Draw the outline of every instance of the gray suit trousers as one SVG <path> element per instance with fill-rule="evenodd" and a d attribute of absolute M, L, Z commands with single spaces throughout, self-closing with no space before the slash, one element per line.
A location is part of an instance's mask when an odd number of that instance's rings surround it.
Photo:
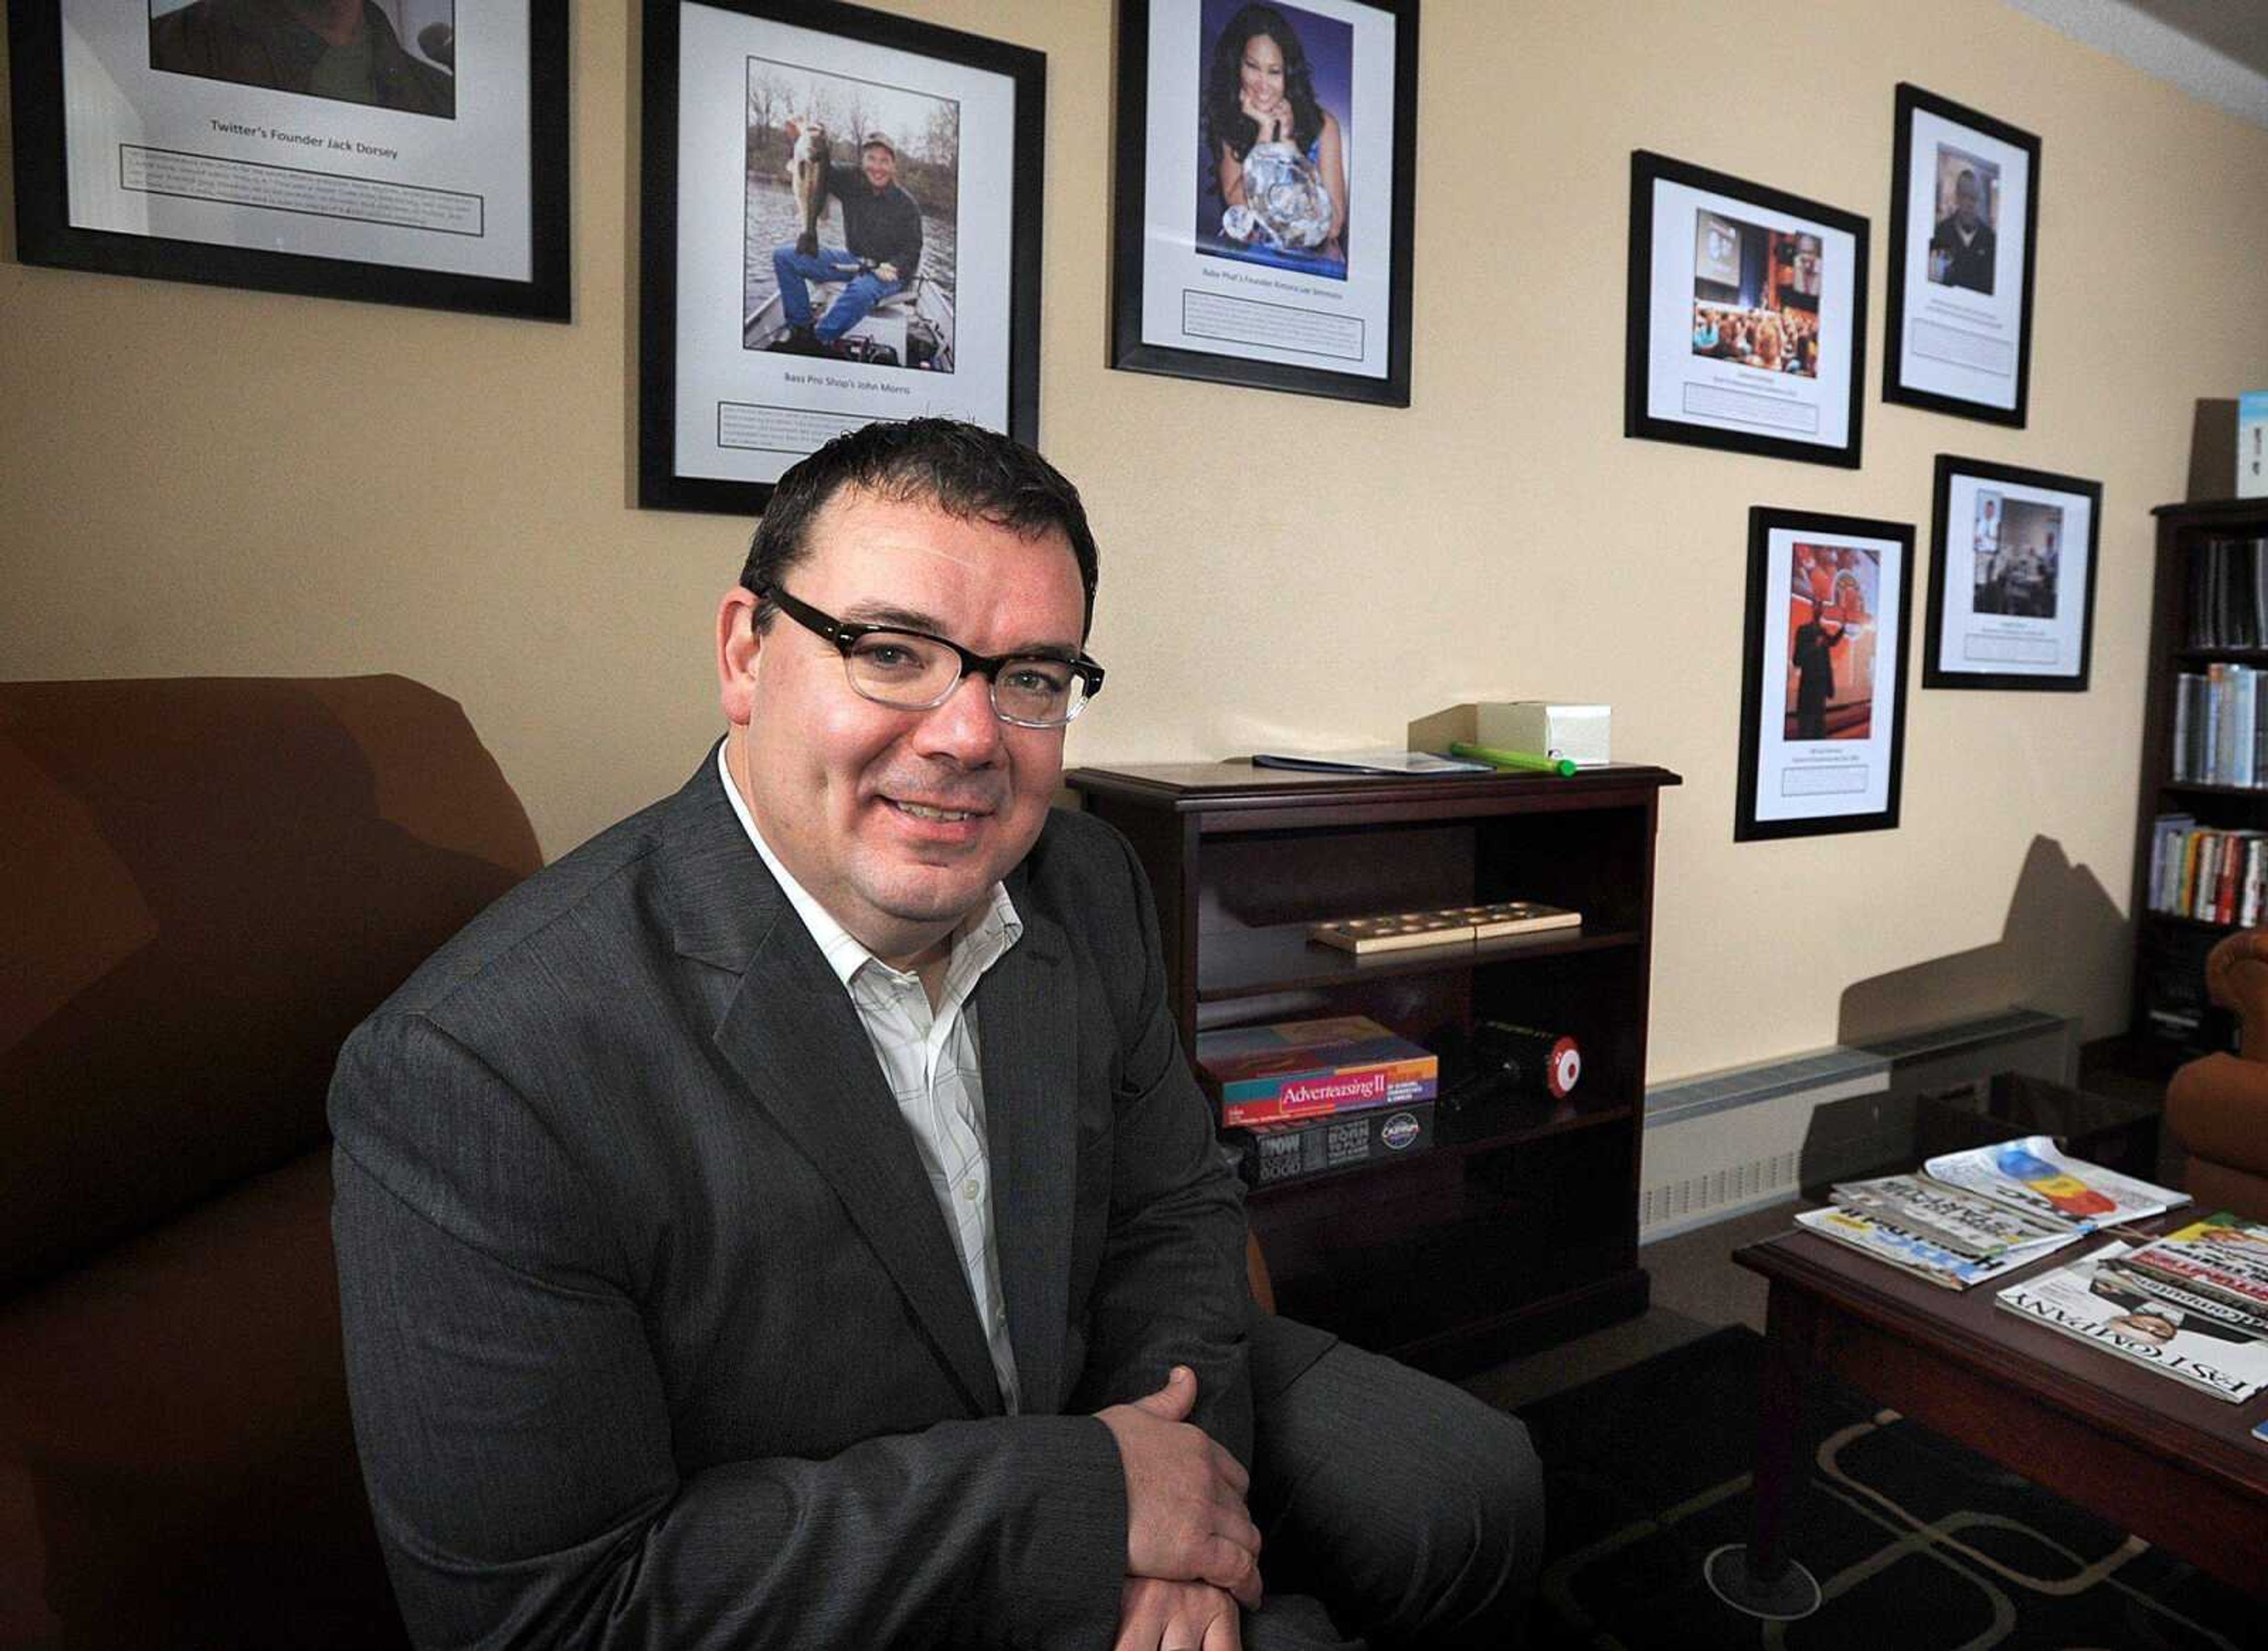
<path fill-rule="evenodd" d="M 1245 1651 L 1333 1651 L 1350 1647 L 1507 1647 L 1516 1645 L 1543 1555 L 1543 1506 L 1541 1469 L 1522 1422 L 1446 1383 L 1340 1341 L 1315 1358 L 1285 1321 L 1256 1314 L 1250 1345 L 1256 1432 L 1251 1511 L 1263 1533 L 1262 1570 L 1270 1597 L 1242 1625 Z"/>

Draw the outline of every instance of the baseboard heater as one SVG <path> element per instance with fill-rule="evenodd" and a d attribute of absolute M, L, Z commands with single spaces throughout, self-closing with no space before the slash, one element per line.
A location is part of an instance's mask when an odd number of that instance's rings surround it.
<path fill-rule="evenodd" d="M 1802 1190 L 1910 1160 L 1914 1141 L 1913 1097 L 1917 1093 L 2007 1071 L 2021 1071 L 2069 1084 L 2077 1075 L 2078 1022 L 2020 1007 L 1990 1016 L 1702 1075 L 1650 1088 L 1646 1096 L 1638 1231 L 1641 1244 L 1798 1197 Z"/>

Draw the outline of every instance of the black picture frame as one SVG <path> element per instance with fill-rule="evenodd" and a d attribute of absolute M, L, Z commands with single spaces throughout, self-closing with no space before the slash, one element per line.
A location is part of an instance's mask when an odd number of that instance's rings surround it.
<path fill-rule="evenodd" d="M 1034 445 L 1038 442 L 1046 57 L 1035 50 L 831 0 L 643 0 L 637 504 L 641 506 L 747 515 L 761 511 L 778 473 L 839 428 L 928 411 L 968 419 Z M 707 246 L 740 245 L 742 289 L 728 345 L 694 365 L 705 372 L 727 356 L 752 396 L 777 393 L 793 363 L 749 364 L 756 316 L 740 320 L 747 286 L 758 281 L 745 226 L 747 166 L 737 160 L 710 221 L 684 221 L 680 199 L 700 187 L 680 164 L 687 110 L 680 64 L 687 13 L 722 13 L 733 49 L 745 52 L 750 86 L 774 69 L 954 107 L 952 174 L 956 230 L 990 222 L 997 233 L 956 236 L 945 307 L 945 370 L 924 372 L 909 357 L 818 363 L 794 389 L 795 405 L 755 403 L 718 393 L 719 378 L 693 384 L 681 344 L 681 323 L 698 311 L 688 299 L 688 238 L 709 235 Z M 977 84 L 1006 102 L 1007 113 L 962 121 L 961 99 L 906 86 L 881 55 L 919 56 L 956 84 Z M 907 290 L 923 315 L 938 287 L 932 245 L 926 236 L 924 263 Z M 971 138 L 998 162 L 976 190 L 961 184 Z M 696 451 L 680 450 L 682 429 L 714 426 Z M 862 147 L 846 132 L 836 164 L 856 164 Z M 827 36 L 823 63 L 805 48 Z M 752 422 L 746 439 L 731 428 L 734 419 Z"/>
<path fill-rule="evenodd" d="M 17 0 L 8 9 L 18 256 L 26 265 L 562 322 L 571 319 L 570 217 L 570 12 L 566 4 L 525 0 L 527 176 L 507 180 L 527 204 L 525 278 L 320 253 L 324 236 L 384 240 L 388 234 L 484 238 L 490 232 L 488 194 L 384 175 L 384 144 L 358 151 L 364 130 L 393 113 L 328 99 L 169 71 L 163 79 L 188 85 L 188 113 L 172 109 L 136 143 L 112 140 L 100 129 L 101 99 L 66 96 L 63 0 Z M 74 140 L 109 149 L 118 164 L 118 195 L 228 207 L 248 238 L 236 242 L 91 226 L 73 221 L 69 153 Z M 487 157 L 483 138 L 468 120 L 453 165 L 477 168 Z M 223 120 L 232 110 L 271 109 L 286 99 L 291 119 Z M 140 70 L 156 81 L 161 70 L 144 34 Z M 369 203 L 350 203 L 346 191 L 364 191 Z M 451 138 L 460 104 L 451 85 Z M 400 213 L 398 216 L 354 216 L 356 210 Z M 111 97 L 129 95 L 114 77 Z M 198 112 L 210 128 L 188 124 Z"/>
<path fill-rule="evenodd" d="M 1750 511 L 1734 840 L 1744 841 L 1890 829 L 1899 825 L 1916 530 L 1911 524 L 1756 505 Z M 1866 646 L 1867 693 L 1838 703 L 1830 685 L 1812 701 L 1805 687 L 1820 686 L 1817 671 L 1836 669 L 1835 648 Z M 1830 604 L 1838 629 L 1831 639 L 1823 631 Z M 1845 655 L 1843 668 L 1857 669 L 1856 655 Z"/>
<path fill-rule="evenodd" d="M 1869 222 L 1859 215 L 1641 149 L 1631 153 L 1627 312 L 1624 436 L 1851 468 L 1862 463 Z M 1729 317 L 1727 327 L 1761 325 L 1774 307 L 1747 304 L 1752 255 L 1760 246 L 1766 260 L 1763 298 L 1778 300 L 1773 330 L 1795 325 L 1807 296 L 1815 347 L 1810 368 L 1767 369 L 1703 346 L 1701 312 Z M 1706 231 L 1704 216 L 1722 221 L 1734 239 L 1740 278 L 1719 297 L 1690 250 Z M 1779 279 L 1781 242 L 1810 246 L 1809 291 Z M 1696 194 L 1731 202 L 1724 211 L 1694 204 Z M 1778 226 L 1758 224 L 1756 217 L 1783 219 Z"/>
<path fill-rule="evenodd" d="M 1890 224 L 1881 395 L 1885 401 L 2019 429 L 2028 424 L 2042 143 L 2036 135 L 1907 83 L 1896 86 Z M 2022 242 L 2014 271 L 1995 268 L 1963 277 L 1957 268 L 1939 268 L 1936 253 L 1941 225 L 1932 209 L 1926 231 L 1913 215 L 1918 149 L 1926 143 L 1933 152 L 1923 180 L 1933 184 L 1933 199 L 1946 186 L 1940 173 L 1969 165 L 1991 176 L 1990 192 L 2002 201 L 2011 182 L 2021 182 Z M 1999 255 L 2006 214 L 2000 210 L 1984 231 L 1990 250 L 1984 264 L 2004 267 L 2012 260 Z M 1929 293 L 1926 300 L 1909 306 L 1917 272 Z M 2012 275 L 2014 290 L 2004 302 L 2000 289 Z"/>
<path fill-rule="evenodd" d="M 1932 556 L 1922 677 L 1924 688 L 2081 693 L 2088 688 L 2102 518 L 2102 484 L 2095 481 L 1940 453 L 1935 462 L 1933 503 Z M 2083 547 L 2083 567 L 2069 567 L 2073 539 Z M 2071 534 L 2073 513 L 2084 513 L 2083 531 Z M 2011 488 L 2029 496 L 2009 497 Z"/>
<path fill-rule="evenodd" d="M 1366 35 L 1391 40 L 1391 75 L 1357 78 L 1358 48 L 1349 48 L 1350 113 L 1339 120 L 1349 178 L 1360 164 L 1363 187 L 1348 186 L 1344 235 L 1324 245 L 1342 249 L 1336 277 L 1329 257 L 1233 246 L 1224 236 L 1200 231 L 1211 207 L 1201 130 L 1152 128 L 1152 77 L 1204 74 L 1205 30 L 1232 0 L 1119 0 L 1110 365 L 1117 369 L 1401 407 L 1410 406 L 1419 0 L 1341 0 L 1339 11 L 1357 13 Z M 1388 133 L 1384 189 L 1373 187 L 1377 128 Z M 1316 19 L 1321 30 L 1357 27 L 1286 3 L 1278 11 Z"/>

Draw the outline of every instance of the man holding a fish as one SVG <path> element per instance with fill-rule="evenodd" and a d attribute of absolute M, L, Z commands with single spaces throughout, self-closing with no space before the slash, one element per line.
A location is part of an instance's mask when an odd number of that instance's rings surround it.
<path fill-rule="evenodd" d="M 841 338 L 880 302 L 910 285 L 919 268 L 924 243 L 919 204 L 896 180 L 897 153 L 890 139 L 878 129 L 864 136 L 857 167 L 833 165 L 827 131 L 819 124 L 790 122 L 787 128 L 796 142 L 788 170 L 801 214 L 802 229 L 795 244 L 775 249 L 773 260 L 788 330 L 771 348 L 790 353 L 833 355 Z M 821 248 L 817 234 L 830 196 L 841 202 L 844 250 Z M 814 326 L 808 281 L 846 283 Z"/>

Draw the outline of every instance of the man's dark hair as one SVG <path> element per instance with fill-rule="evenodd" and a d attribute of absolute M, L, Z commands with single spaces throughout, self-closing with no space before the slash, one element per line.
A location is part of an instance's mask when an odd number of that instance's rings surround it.
<path fill-rule="evenodd" d="M 1084 593 L 1083 638 L 1091 626 L 1098 575 L 1097 551 L 1078 491 L 1071 482 L 1036 452 L 1004 435 L 952 419 L 925 418 L 871 423 L 836 437 L 786 471 L 776 485 L 754 535 L 739 583 L 755 594 L 774 588 L 810 553 L 810 525 L 836 494 L 850 487 L 890 502 L 927 503 L 959 519 L 982 521 L 1035 539 L 1054 529 L 1065 536 L 1077 562 Z M 752 621 L 757 630 L 768 628 L 775 609 L 769 598 L 758 602 Z"/>

